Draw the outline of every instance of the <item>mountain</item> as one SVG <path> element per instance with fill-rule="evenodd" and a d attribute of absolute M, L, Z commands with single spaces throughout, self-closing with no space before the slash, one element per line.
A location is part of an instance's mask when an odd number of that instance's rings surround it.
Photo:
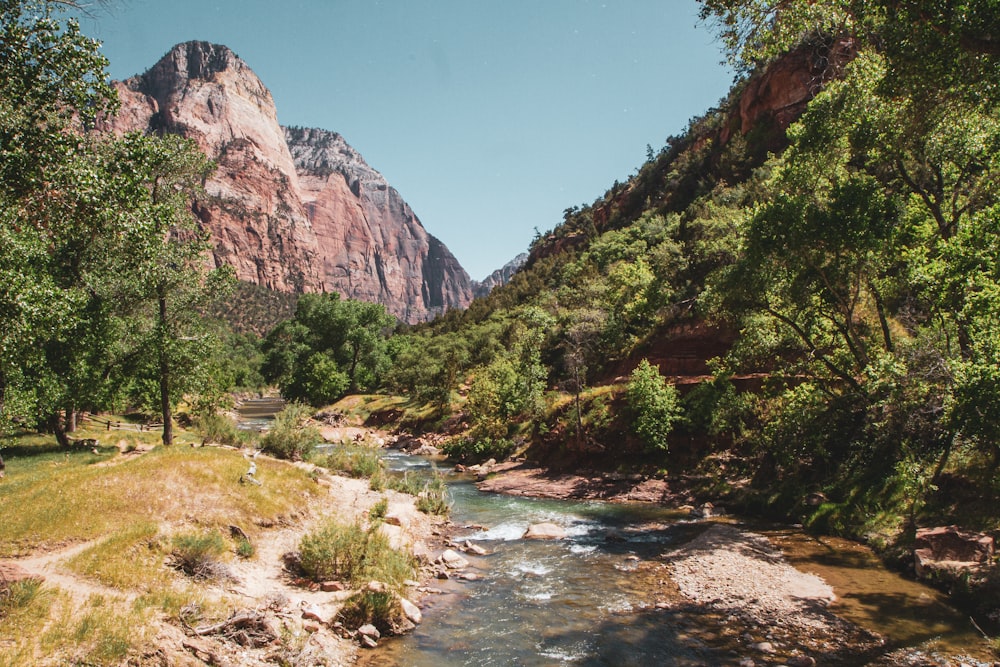
<path fill-rule="evenodd" d="M 507 284 L 515 273 L 523 267 L 527 261 L 529 257 L 528 253 L 520 253 L 516 257 L 499 269 L 494 271 L 482 281 L 473 281 L 474 294 L 476 298 L 486 297 L 493 289 Z"/>
<path fill-rule="evenodd" d="M 103 129 L 120 134 L 130 131 L 179 134 L 193 139 L 219 166 L 192 208 L 212 237 L 214 264 L 234 266 L 238 279 L 283 292 L 337 291 L 346 297 L 382 303 L 394 316 L 411 323 L 427 320 L 451 308 L 465 308 L 473 298 L 470 277 L 443 243 L 428 233 L 402 196 L 338 134 L 324 130 L 281 127 L 271 94 L 249 66 L 227 47 L 203 42 L 189 42 L 176 46 L 145 73 L 116 83 L 122 106 L 117 116 L 104 121 Z"/>

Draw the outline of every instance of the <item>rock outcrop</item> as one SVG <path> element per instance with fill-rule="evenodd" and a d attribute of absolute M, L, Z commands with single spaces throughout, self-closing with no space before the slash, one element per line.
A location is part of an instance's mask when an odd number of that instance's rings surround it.
<path fill-rule="evenodd" d="M 423 321 L 450 308 L 467 306 L 473 295 L 468 275 L 444 245 L 428 233 L 402 197 L 337 134 L 321 130 L 285 129 L 279 124 L 272 95 L 252 70 L 227 47 L 203 42 L 190 42 L 176 46 L 147 72 L 116 84 L 122 104 L 118 116 L 105 120 L 104 129 L 121 134 L 130 131 L 180 134 L 194 140 L 219 167 L 192 208 L 213 238 L 215 265 L 233 265 L 239 279 L 284 292 L 336 291 L 345 296 L 384 304 L 391 313 L 408 322 Z"/>
<path fill-rule="evenodd" d="M 489 295 L 491 291 L 497 287 L 505 285 L 510 281 L 514 274 L 524 266 L 529 257 L 528 253 L 521 253 L 501 268 L 494 271 L 482 281 L 473 281 L 474 297 L 479 298 Z"/>
<path fill-rule="evenodd" d="M 989 565 L 994 555 L 994 538 L 988 535 L 962 530 L 955 526 L 924 528 L 917 530 L 914 543 L 915 572 L 919 578 L 931 578 L 944 574 L 957 574 Z"/>

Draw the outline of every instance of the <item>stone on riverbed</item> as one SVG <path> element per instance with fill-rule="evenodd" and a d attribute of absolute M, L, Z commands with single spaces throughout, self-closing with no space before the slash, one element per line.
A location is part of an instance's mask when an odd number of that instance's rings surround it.
<path fill-rule="evenodd" d="M 469 561 L 453 550 L 449 549 L 442 553 L 439 560 L 449 569 L 464 569 L 470 565 Z"/>
<path fill-rule="evenodd" d="M 563 539 L 567 536 L 565 529 L 553 523 L 539 523 L 530 525 L 522 537 L 522 539 Z"/>

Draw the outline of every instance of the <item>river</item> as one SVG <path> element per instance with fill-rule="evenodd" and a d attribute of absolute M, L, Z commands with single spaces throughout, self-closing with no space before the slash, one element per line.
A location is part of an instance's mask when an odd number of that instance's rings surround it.
<path fill-rule="evenodd" d="M 414 633 L 390 641 L 362 662 L 367 667 L 533 666 L 572 665 L 619 667 L 634 665 L 738 665 L 750 655 L 760 664 L 775 664 L 749 650 L 745 629 L 711 610 L 679 605 L 660 555 L 699 534 L 706 526 L 681 513 L 653 505 L 545 500 L 480 493 L 469 478 L 449 474 L 456 542 L 470 540 L 487 550 L 489 555 L 471 559 L 479 580 L 436 582 L 439 593 L 425 597 L 425 621 Z M 796 529 L 757 525 L 797 568 L 819 575 L 833 587 L 838 598 L 831 608 L 837 615 L 886 637 L 885 645 L 852 652 L 839 651 L 835 664 L 896 664 L 883 657 L 892 651 L 914 665 L 926 657 L 962 655 L 967 665 L 992 664 L 986 644 L 967 617 L 950 607 L 937 591 L 887 570 L 867 548 L 845 540 L 812 537 Z M 542 541 L 519 539 L 529 524 L 554 522 L 567 530 L 566 540 Z M 434 464 L 430 460 L 389 452 L 386 457 L 391 470 L 429 470 Z M 814 653 L 820 664 L 831 664 Z"/>
<path fill-rule="evenodd" d="M 540 666 L 567 665 L 622 667 L 633 665 L 738 665 L 750 658 L 757 664 L 776 664 L 788 637 L 764 628 L 748 628 L 714 609 L 687 604 L 672 583 L 662 554 L 683 545 L 704 530 L 706 524 L 677 511 L 653 505 L 547 500 L 480 493 L 470 478 L 447 472 L 456 542 L 471 541 L 488 551 L 486 556 L 469 556 L 476 581 L 453 579 L 431 582 L 432 592 L 423 598 L 424 622 L 411 634 L 382 642 L 378 650 L 363 655 L 363 667 Z M 887 570 L 867 548 L 845 540 L 811 536 L 798 529 L 760 525 L 749 527 L 731 518 L 728 522 L 767 536 L 798 569 L 818 575 L 834 588 L 837 599 L 829 609 L 849 622 L 883 636 L 885 641 L 827 656 L 811 650 L 819 664 L 993 665 L 985 641 L 966 616 L 953 609 L 937 591 Z M 384 456 L 391 471 L 429 475 L 436 463 L 390 450 Z M 551 541 L 521 540 L 527 526 L 546 521 L 565 527 L 567 539 Z M 750 644 L 772 640 L 779 650 L 774 657 L 751 650 Z M 962 656 L 960 662 L 942 656 Z"/>

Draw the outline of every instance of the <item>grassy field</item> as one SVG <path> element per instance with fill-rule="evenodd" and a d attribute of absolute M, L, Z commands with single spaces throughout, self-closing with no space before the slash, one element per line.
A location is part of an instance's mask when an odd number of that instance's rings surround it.
<path fill-rule="evenodd" d="M 239 482 L 249 465 L 242 452 L 230 448 L 191 446 L 202 441 L 199 434 L 183 431 L 173 447 L 155 446 L 160 434 L 83 429 L 74 435 L 101 440 L 94 453 L 89 446 L 62 450 L 51 436 L 25 434 L 0 440 L 6 467 L 6 477 L 0 481 L 0 506 L 4 511 L 0 529 L 0 559 L 20 558 L 19 564 L 53 561 L 44 583 L 28 579 L 0 591 L 0 667 L 35 664 L 113 665 L 142 653 L 159 619 L 181 616 L 183 609 L 196 610 L 201 618 L 224 618 L 230 608 L 224 595 L 172 567 L 178 536 L 208 536 L 223 549 L 217 556 L 222 563 L 240 557 L 240 541 L 230 537 L 230 525 L 239 526 L 253 541 L 270 527 L 300 516 L 323 489 L 302 468 L 261 456 L 257 461 L 258 486 Z"/>

